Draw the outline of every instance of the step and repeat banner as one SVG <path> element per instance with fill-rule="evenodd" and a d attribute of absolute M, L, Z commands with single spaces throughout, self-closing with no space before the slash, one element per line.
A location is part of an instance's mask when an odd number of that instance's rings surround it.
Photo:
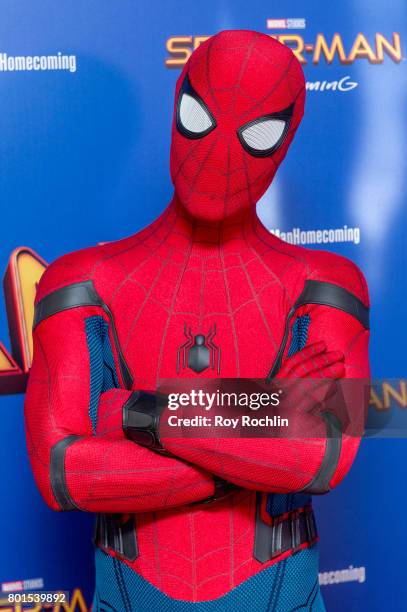
<path fill-rule="evenodd" d="M 359 265 L 368 279 L 372 303 L 371 365 L 375 382 L 370 408 L 379 427 L 364 439 L 351 473 L 337 490 L 315 501 L 321 538 L 320 580 L 328 611 L 377 611 L 406 609 L 407 532 L 405 528 L 407 439 L 403 436 L 402 420 L 407 407 L 406 364 L 407 327 L 404 303 L 407 261 L 406 152 L 407 73 L 405 64 L 407 11 L 405 0 L 344 0 L 339 3 L 287 1 L 239 0 L 173 1 L 90 0 L 56 3 L 51 0 L 3 0 L 0 7 L 0 267 L 4 277 L 0 314 L 1 507 L 0 609 L 23 610 L 7 601 L 7 593 L 32 589 L 69 591 L 69 604 L 55 605 L 53 610 L 89 610 L 93 589 L 92 516 L 78 513 L 58 514 L 46 508 L 34 484 L 26 452 L 23 423 L 24 391 L 32 357 L 31 327 L 35 286 L 48 262 L 69 251 L 132 234 L 156 218 L 171 198 L 169 171 L 170 128 L 175 81 L 193 49 L 221 29 L 253 29 L 265 32 L 290 46 L 304 67 L 308 90 L 304 122 L 275 181 L 258 206 L 258 214 L 266 226 L 284 240 L 307 247 L 330 250 L 347 256 Z M 380 423 L 395 426 L 383 430 Z"/>

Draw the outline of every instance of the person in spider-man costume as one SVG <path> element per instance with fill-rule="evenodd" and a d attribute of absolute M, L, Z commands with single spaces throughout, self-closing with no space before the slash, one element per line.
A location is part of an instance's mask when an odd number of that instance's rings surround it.
<path fill-rule="evenodd" d="M 356 435 L 311 440 L 278 438 L 178 439 L 160 434 L 160 415 L 147 392 L 153 393 L 165 379 L 249 378 L 270 380 L 276 377 L 368 378 L 368 291 L 362 274 L 354 264 L 339 255 L 288 245 L 269 233 L 257 219 L 255 205 L 270 184 L 289 147 L 303 115 L 305 89 L 302 69 L 291 51 L 271 37 L 251 31 L 223 31 L 195 49 L 176 85 L 171 152 L 171 175 L 175 190 L 170 206 L 151 226 L 128 238 L 65 255 L 48 267 L 37 291 L 34 326 L 34 358 L 26 399 L 27 442 L 36 482 L 49 507 L 59 511 L 76 510 L 98 513 L 96 532 L 96 587 L 93 610 L 198 612 L 324 610 L 318 583 L 318 556 L 310 496 L 329 491 L 342 480 L 352 464 L 360 440 Z M 332 427 L 332 419 L 321 413 L 321 424 Z"/>

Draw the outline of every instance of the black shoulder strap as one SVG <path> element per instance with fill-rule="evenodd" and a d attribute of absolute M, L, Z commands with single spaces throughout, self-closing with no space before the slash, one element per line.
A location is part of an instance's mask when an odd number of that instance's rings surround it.
<path fill-rule="evenodd" d="M 317 304 L 324 305 L 339 309 L 355 317 L 362 325 L 365 329 L 369 329 L 369 308 L 365 306 L 361 300 L 352 293 L 338 285 L 323 281 L 307 280 L 303 290 L 295 305 L 295 309 L 305 304 Z"/>
<path fill-rule="evenodd" d="M 303 290 L 293 306 L 287 316 L 284 334 L 276 359 L 266 379 L 268 383 L 277 373 L 281 366 L 281 362 L 288 338 L 290 321 L 298 308 L 307 304 L 317 304 L 332 307 L 346 312 L 357 319 L 365 329 L 369 329 L 369 309 L 359 298 L 349 291 L 335 284 L 323 281 L 310 280 L 306 280 Z"/>
<path fill-rule="evenodd" d="M 69 309 L 86 306 L 97 306 L 103 309 L 109 318 L 115 345 L 117 351 L 120 369 L 126 388 L 131 389 L 133 381 L 133 378 L 125 359 L 120 346 L 112 312 L 107 305 L 98 294 L 91 279 L 83 282 L 74 283 L 53 291 L 37 303 L 35 307 L 33 329 L 34 329 L 45 319 L 58 313 Z"/>
<path fill-rule="evenodd" d="M 66 286 L 54 291 L 43 298 L 35 307 L 33 330 L 43 320 L 59 312 L 69 309 L 82 306 L 103 306 L 103 302 L 97 293 L 91 280 L 80 282 Z"/>

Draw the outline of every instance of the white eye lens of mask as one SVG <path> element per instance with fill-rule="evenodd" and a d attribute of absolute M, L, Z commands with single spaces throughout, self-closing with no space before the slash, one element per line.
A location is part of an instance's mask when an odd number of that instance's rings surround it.
<path fill-rule="evenodd" d="M 182 125 L 185 129 L 194 134 L 199 134 L 205 132 L 210 129 L 213 125 L 211 118 L 206 111 L 196 99 L 187 93 L 183 93 L 182 96 L 179 107 L 179 118 Z"/>
<path fill-rule="evenodd" d="M 284 134 L 286 126 L 286 121 L 279 119 L 269 119 L 254 123 L 241 131 L 241 136 L 245 142 L 250 148 L 260 152 L 267 151 L 275 147 Z"/>

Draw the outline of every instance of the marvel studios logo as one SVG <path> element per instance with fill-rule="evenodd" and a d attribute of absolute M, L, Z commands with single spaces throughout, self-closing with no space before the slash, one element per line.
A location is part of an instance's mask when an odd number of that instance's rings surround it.
<path fill-rule="evenodd" d="M 19 592 L 32 590 L 37 589 L 42 589 L 44 586 L 44 582 L 43 578 L 36 578 L 32 579 L 18 580 L 10 582 L 3 582 L 1 585 L 1 590 L 3 593 L 7 593 L 19 591 Z"/>
<path fill-rule="evenodd" d="M 305 29 L 306 25 L 306 21 L 305 18 L 283 18 L 281 19 L 267 19 L 266 23 L 267 25 L 267 29 Z"/>

